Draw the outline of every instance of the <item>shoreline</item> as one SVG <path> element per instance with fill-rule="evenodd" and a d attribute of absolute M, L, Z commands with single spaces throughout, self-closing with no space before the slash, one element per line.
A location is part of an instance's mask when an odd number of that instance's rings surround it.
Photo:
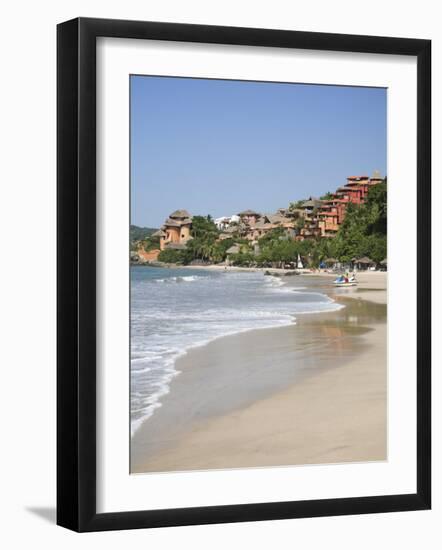
<path fill-rule="evenodd" d="M 325 289 L 320 285 L 328 279 L 314 279 L 319 291 L 346 305 L 345 309 L 331 312 L 299 315 L 296 325 L 264 329 L 255 330 L 223 337 L 200 348 L 193 348 L 175 363 L 181 373 L 173 382 L 172 395 L 166 395 L 163 405 L 155 413 L 155 423 L 148 419 L 133 436 L 131 452 L 132 473 L 296 464 L 386 459 L 386 354 L 385 308 L 386 298 L 386 273 L 370 272 L 357 275 L 361 282 L 358 289 Z M 328 436 L 325 432 L 308 435 L 301 426 L 291 427 L 290 417 L 303 418 L 303 426 L 314 432 L 335 414 Z M 270 374 L 260 363 L 266 353 L 271 355 L 273 365 Z M 339 408 L 326 410 L 331 386 Z M 350 422 L 360 408 L 366 411 L 359 420 L 359 433 Z M 275 425 L 280 426 L 289 437 L 271 435 Z M 303 339 L 314 343 L 313 347 L 307 345 L 303 356 L 298 347 Z M 249 358 L 241 356 L 241 350 L 256 349 L 256 354 Z M 353 445 L 349 445 L 344 433 L 352 433 Z M 331 453 L 329 440 L 340 442 Z M 303 369 L 290 369 L 291 364 L 303 364 Z M 308 407 L 310 402 L 318 405 L 317 412 Z M 373 395 L 366 395 L 369 387 L 376 389 Z M 249 380 L 254 380 L 254 387 L 248 388 Z M 238 371 L 233 377 L 232 364 Z M 327 357 L 332 349 L 335 358 Z"/>
<path fill-rule="evenodd" d="M 189 265 L 158 263 L 131 263 L 130 266 L 135 267 L 158 268 L 163 269 L 177 269 L 200 270 L 231 272 L 243 271 L 244 272 L 254 272 L 265 271 L 281 273 L 287 273 L 287 272 L 295 274 L 295 272 L 303 273 L 309 272 L 309 270 L 302 270 L 283 268 L 245 267 L 229 265 L 215 264 L 209 264 L 205 265 L 201 264 L 195 265 Z"/>
<path fill-rule="evenodd" d="M 197 265 L 189 265 L 152 263 L 134 264 L 130 267 L 142 267 L 149 268 L 172 269 L 201 270 L 228 272 L 267 272 L 276 276 L 288 274 L 292 276 L 296 276 L 300 275 L 307 276 L 336 278 L 338 272 L 323 268 L 314 268 L 313 270 L 309 268 L 288 268 L 266 267 L 249 267 L 217 264 Z M 356 271 L 357 276 L 362 275 L 377 276 L 385 277 L 388 271 L 381 271 L 377 270 L 373 271 L 366 270 L 362 271 Z"/>

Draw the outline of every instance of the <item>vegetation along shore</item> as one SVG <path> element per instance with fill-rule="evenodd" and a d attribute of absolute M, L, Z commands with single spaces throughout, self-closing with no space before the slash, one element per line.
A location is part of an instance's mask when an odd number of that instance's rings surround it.
<path fill-rule="evenodd" d="M 311 198 L 290 203 L 287 208 L 280 208 L 274 215 L 247 210 L 231 216 L 215 219 L 210 215 L 191 215 L 185 210 L 178 210 L 172 213 L 160 229 L 131 226 L 131 263 L 163 265 L 212 265 L 272 268 L 314 268 L 337 267 L 358 263 L 364 268 L 386 266 L 387 246 L 387 178 L 381 178 L 376 172 L 371 178 L 364 176 L 350 176 L 343 187 L 339 187 L 334 193 L 327 193 L 319 199 Z"/>

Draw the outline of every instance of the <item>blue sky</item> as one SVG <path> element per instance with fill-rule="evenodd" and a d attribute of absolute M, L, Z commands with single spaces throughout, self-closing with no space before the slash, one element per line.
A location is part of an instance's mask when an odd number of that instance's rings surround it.
<path fill-rule="evenodd" d="M 159 77 L 131 76 L 131 223 L 158 228 L 173 210 L 184 208 L 195 214 L 210 214 L 215 217 L 237 213 L 248 208 L 263 212 L 272 212 L 292 201 L 333 191 L 350 175 L 371 175 L 376 168 L 386 175 L 386 89 L 368 88 Z"/>

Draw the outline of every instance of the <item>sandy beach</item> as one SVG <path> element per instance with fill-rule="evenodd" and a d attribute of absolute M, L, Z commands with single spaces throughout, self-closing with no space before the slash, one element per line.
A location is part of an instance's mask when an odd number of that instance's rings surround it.
<path fill-rule="evenodd" d="M 387 274 L 376 272 L 358 273 L 359 287 L 335 290 L 331 285 L 331 274 L 311 274 L 303 276 L 309 284 L 346 307 L 339 310 L 325 313 L 299 315 L 294 325 L 270 329 L 254 330 L 217 339 L 202 347 L 192 349 L 175 364 L 181 373 L 172 383 L 170 393 L 163 398 L 161 407 L 134 434 L 131 444 L 131 469 L 132 473 L 314 464 L 385 460 L 387 456 L 386 439 L 386 293 Z M 287 284 L 300 279 L 294 275 Z"/>

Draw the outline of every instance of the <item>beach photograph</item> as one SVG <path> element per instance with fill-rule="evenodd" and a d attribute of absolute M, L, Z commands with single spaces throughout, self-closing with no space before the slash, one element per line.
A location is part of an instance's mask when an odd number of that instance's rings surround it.
<path fill-rule="evenodd" d="M 136 474 L 388 461 L 387 434 L 387 280 L 387 89 L 381 88 L 132 75 L 130 79 L 130 171 L 131 201 L 129 250 L 130 292 L 130 473 Z"/>

